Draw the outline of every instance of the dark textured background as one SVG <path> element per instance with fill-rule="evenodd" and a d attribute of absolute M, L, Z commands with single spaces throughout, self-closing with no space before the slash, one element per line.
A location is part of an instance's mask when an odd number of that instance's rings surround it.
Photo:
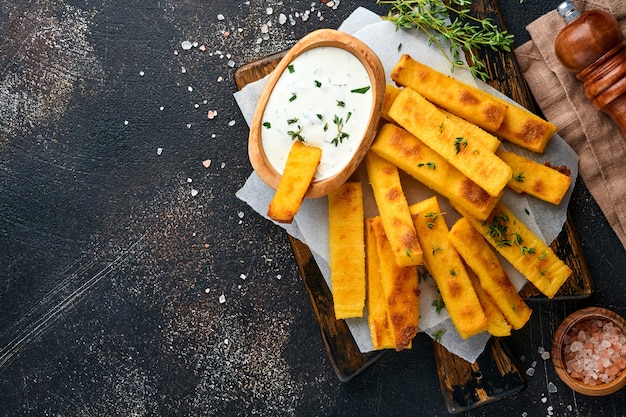
<path fill-rule="evenodd" d="M 233 71 L 244 63 L 290 47 L 305 34 L 319 27 L 337 27 L 359 4 L 382 14 L 386 9 L 370 1 L 342 1 L 334 10 L 318 0 L 279 1 L 103 0 L 0 0 L 0 415 L 108 416 L 187 415 L 446 416 L 447 412 L 439 390 L 431 343 L 421 333 L 413 350 L 388 355 L 350 383 L 341 384 L 332 371 L 285 233 L 259 216 L 234 196 L 251 171 L 246 152 L 247 127 L 233 99 Z M 538 347 L 549 348 L 551 336 L 563 317 L 584 303 L 534 303 L 531 323 L 508 340 L 523 370 L 537 359 L 536 372 L 523 392 L 466 414 L 470 416 L 548 416 L 622 416 L 626 403 L 625 391 L 600 400 L 572 394 L 557 378 L 550 362 L 539 358 Z M 577 183 L 570 208 L 597 290 L 585 304 L 606 306 L 626 316 L 625 252 L 581 182 Z M 557 1 L 503 0 L 500 4 L 505 24 L 520 44 L 529 38 L 523 26 L 556 6 Z M 279 24 L 279 13 L 294 17 L 295 24 Z M 182 50 L 181 42 L 189 40 L 205 46 Z M 546 391 L 549 381 L 558 386 L 556 394 Z M 217 117 L 208 119 L 208 110 L 217 110 Z"/>

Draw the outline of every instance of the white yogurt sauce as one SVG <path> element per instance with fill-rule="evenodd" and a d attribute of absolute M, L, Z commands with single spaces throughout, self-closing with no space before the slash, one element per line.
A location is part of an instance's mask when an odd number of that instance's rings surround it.
<path fill-rule="evenodd" d="M 307 51 L 296 57 L 281 75 L 270 96 L 264 112 L 261 138 L 263 149 L 269 161 L 276 171 L 282 174 L 293 140 L 303 140 L 306 144 L 322 148 L 322 157 L 315 176 L 315 182 L 336 175 L 350 160 L 360 145 L 367 127 L 372 106 L 372 94 L 371 81 L 364 65 L 352 53 L 337 47 L 318 47 Z"/>

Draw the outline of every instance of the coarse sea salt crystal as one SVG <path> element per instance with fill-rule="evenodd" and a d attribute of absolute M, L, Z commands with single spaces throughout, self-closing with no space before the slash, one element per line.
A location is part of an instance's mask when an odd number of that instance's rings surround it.
<path fill-rule="evenodd" d="M 181 43 L 181 48 L 184 50 L 190 50 L 192 47 L 193 46 L 192 42 L 188 41 L 184 41 L 182 42 Z"/>

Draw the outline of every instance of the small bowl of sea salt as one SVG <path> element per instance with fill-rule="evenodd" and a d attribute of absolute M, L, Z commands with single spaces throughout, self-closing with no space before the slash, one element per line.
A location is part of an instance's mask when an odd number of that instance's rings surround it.
<path fill-rule="evenodd" d="M 614 393 L 626 385 L 626 321 L 616 313 L 601 307 L 588 307 L 577 311 L 568 316 L 561 324 L 554 335 L 551 355 L 555 369 L 558 375 L 570 388 L 579 393 L 591 396 L 601 396 Z"/>

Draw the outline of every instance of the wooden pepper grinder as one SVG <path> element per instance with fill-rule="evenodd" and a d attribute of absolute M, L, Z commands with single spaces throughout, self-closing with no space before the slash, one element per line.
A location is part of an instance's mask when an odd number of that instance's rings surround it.
<path fill-rule="evenodd" d="M 557 36 L 555 43 L 555 52 L 557 57 L 566 70 L 576 75 L 578 79 L 582 81 L 586 97 L 592 102 L 595 108 L 608 114 L 620 129 L 622 136 L 626 139 L 626 42 L 616 19 L 610 14 L 601 10 L 590 10 L 581 14 L 570 0 L 566 0 L 557 7 L 558 13 L 565 19 L 566 25 Z"/>

